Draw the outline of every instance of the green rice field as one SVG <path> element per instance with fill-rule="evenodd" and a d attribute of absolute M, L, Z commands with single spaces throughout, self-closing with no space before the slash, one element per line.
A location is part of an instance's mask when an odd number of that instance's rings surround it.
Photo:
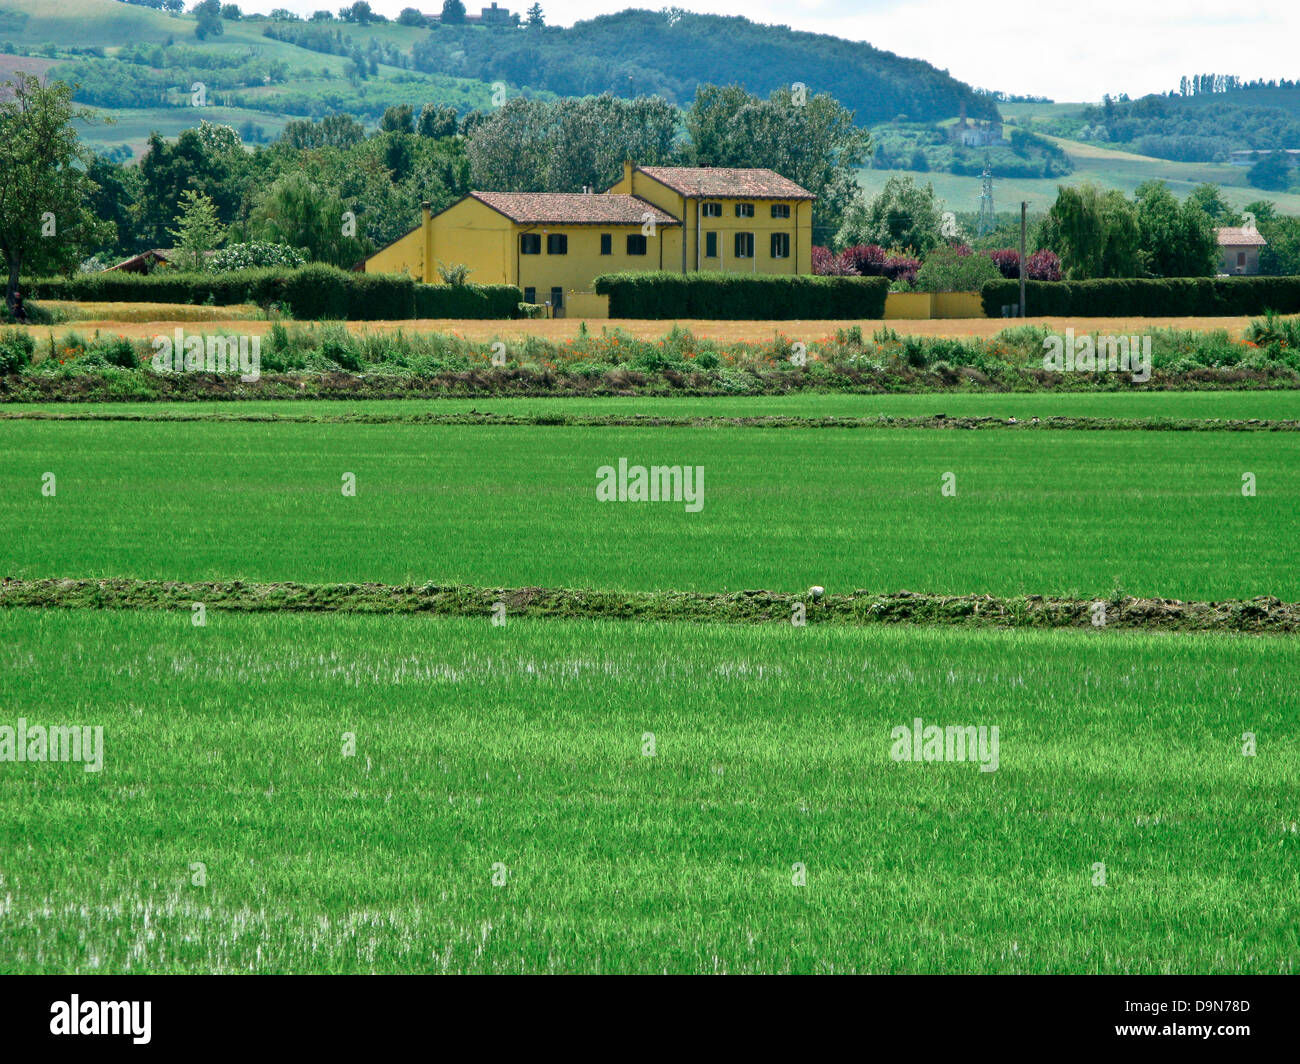
<path fill-rule="evenodd" d="M 0 609 L 0 972 L 1294 973 L 1300 956 L 1299 643 L 1293 636 L 1153 631 L 710 623 L 402 614 L 207 611 L 202 625 L 182 609 Z M 0 420 L 0 577 L 392 583 L 644 591 L 896 592 L 1299 600 L 1300 432 L 1152 429 L 1169 419 L 1297 419 L 1297 392 L 1106 394 L 963 395 L 10 405 L 2 412 L 198 420 Z M 1112 430 L 441 424 L 311 421 L 475 411 L 513 415 L 1144 418 L 1150 428 Z M 703 504 L 599 502 L 598 469 L 627 462 L 703 467 Z M 6 734 L 29 725 L 103 728 L 98 765 L 6 759 Z M 956 760 L 903 760 L 896 743 L 914 727 L 997 729 L 997 742 Z"/>
<path fill-rule="evenodd" d="M 952 593 L 1105 595 L 1122 588 L 1128 594 L 1210 600 L 1268 595 L 1300 599 L 1295 540 L 1300 511 L 1300 436 L 1294 433 L 984 431 L 694 428 L 486 427 L 345 424 L 0 423 L 0 571 L 12 577 L 119 577 L 558 586 L 626 590 L 855 589 Z M 684 503 L 603 503 L 596 498 L 597 470 L 622 458 L 634 464 L 693 465 L 704 469 L 703 509 L 689 513 Z M 356 475 L 356 497 L 343 496 L 343 474 Z M 57 495 L 41 494 L 46 472 L 55 473 Z M 1256 496 L 1242 496 L 1244 473 L 1256 477 Z M 947 472 L 955 493 L 942 494 Z"/>
<path fill-rule="evenodd" d="M 1300 771 L 1295 725 L 1300 647 L 1291 639 L 1151 635 L 655 625 L 288 615 L 214 615 L 199 629 L 186 613 L 0 612 L 0 666 L 6 679 L 6 719 L 104 726 L 101 771 L 74 764 L 6 764 L 0 776 L 0 872 L 5 972 L 42 972 L 1293 972 L 1300 943 L 1296 916 Z M 893 760 L 890 731 L 919 717 L 927 723 L 999 726 L 998 767 Z M 1257 736 L 1256 756 L 1243 756 L 1243 733 Z"/>

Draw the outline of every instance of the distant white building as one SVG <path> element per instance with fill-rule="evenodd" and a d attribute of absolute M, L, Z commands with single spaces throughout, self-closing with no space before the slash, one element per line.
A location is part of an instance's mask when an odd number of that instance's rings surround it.
<path fill-rule="evenodd" d="M 968 147 L 992 147 L 1005 146 L 1008 142 L 1003 136 L 1002 122 L 996 120 L 984 121 L 976 120 L 972 122 L 967 119 L 965 103 L 960 108 L 960 118 L 949 129 L 949 139 Z"/>
<path fill-rule="evenodd" d="M 1233 165 L 1246 167 L 1252 166 L 1264 158 L 1275 153 L 1273 150 L 1240 149 L 1230 152 L 1228 161 Z M 1300 149 L 1279 149 L 1276 153 L 1285 156 L 1291 165 L 1300 165 Z"/>

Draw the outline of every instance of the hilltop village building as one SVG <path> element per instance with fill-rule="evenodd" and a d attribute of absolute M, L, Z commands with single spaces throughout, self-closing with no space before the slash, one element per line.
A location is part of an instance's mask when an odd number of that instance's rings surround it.
<path fill-rule="evenodd" d="M 404 272 L 426 283 L 440 283 L 438 263 L 468 265 L 472 283 L 517 285 L 528 303 L 550 303 L 554 311 L 562 314 L 574 296 L 590 295 L 594 278 L 602 274 L 635 270 L 705 271 L 758 274 L 811 273 L 813 194 L 770 169 L 639 167 L 627 161 L 622 179 L 603 193 L 510 193 L 475 191 L 435 215 L 426 203 L 421 224 L 362 263 L 365 272 L 386 273 Z"/>

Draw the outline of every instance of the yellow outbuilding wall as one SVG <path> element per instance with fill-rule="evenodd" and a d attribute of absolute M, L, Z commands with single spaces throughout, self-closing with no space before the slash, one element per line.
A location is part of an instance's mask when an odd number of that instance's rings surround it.
<path fill-rule="evenodd" d="M 573 318 L 608 319 L 609 315 L 609 297 L 591 292 L 580 292 L 575 291 L 567 293 L 566 317 Z"/>
<path fill-rule="evenodd" d="M 983 318 L 984 314 L 981 296 L 976 292 L 888 292 L 886 299 L 884 315 L 885 320 L 912 320 L 966 318 Z"/>
<path fill-rule="evenodd" d="M 885 320 L 918 320 L 929 319 L 932 315 L 932 301 L 931 294 L 927 292 L 889 292 L 886 296 L 884 315 Z"/>
<path fill-rule="evenodd" d="M 467 280 L 476 284 L 514 284 L 515 280 L 516 227 L 512 221 L 479 200 L 467 196 L 425 222 L 429 235 L 427 246 L 431 261 L 424 280 L 429 283 L 440 283 L 437 267 L 439 261 L 448 266 L 459 264 L 469 266 L 471 270 Z"/>
<path fill-rule="evenodd" d="M 980 318 L 985 317 L 981 295 L 977 292 L 939 292 L 934 294 L 932 317 L 939 318 Z"/>
<path fill-rule="evenodd" d="M 365 272 L 385 274 L 398 273 L 406 273 L 417 280 L 424 280 L 424 227 L 418 227 L 368 258 L 365 262 Z"/>

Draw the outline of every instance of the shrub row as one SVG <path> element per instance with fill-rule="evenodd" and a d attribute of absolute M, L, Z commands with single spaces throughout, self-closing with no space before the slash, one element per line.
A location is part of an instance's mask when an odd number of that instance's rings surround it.
<path fill-rule="evenodd" d="M 602 275 L 594 280 L 595 292 L 609 296 L 611 318 L 749 320 L 830 319 L 882 319 L 889 281 L 886 277 L 790 276 L 753 276 L 718 274 L 682 274 L 667 272 L 638 272 Z"/>
<path fill-rule="evenodd" d="M 368 320 L 426 318 L 513 318 L 523 294 L 515 285 L 454 286 L 418 284 L 408 276 L 357 273 L 317 264 L 293 270 L 254 269 L 220 273 L 160 271 L 148 276 L 115 271 L 39 279 L 25 283 L 24 292 L 29 299 L 224 305 L 252 303 L 265 307 L 278 304 L 294 317 L 303 320 L 328 319 Z"/>
<path fill-rule="evenodd" d="M 1026 311 L 1028 316 L 1067 316 L 1090 317 L 1127 316 L 1238 316 L 1262 314 L 1270 310 L 1282 313 L 1300 312 L 1300 277 L 1273 277 L 1130 279 L 1126 278 L 1052 282 L 1026 281 Z M 1003 305 L 1019 305 L 1018 280 L 987 281 L 981 288 L 983 308 L 988 317 L 1001 317 Z"/>

